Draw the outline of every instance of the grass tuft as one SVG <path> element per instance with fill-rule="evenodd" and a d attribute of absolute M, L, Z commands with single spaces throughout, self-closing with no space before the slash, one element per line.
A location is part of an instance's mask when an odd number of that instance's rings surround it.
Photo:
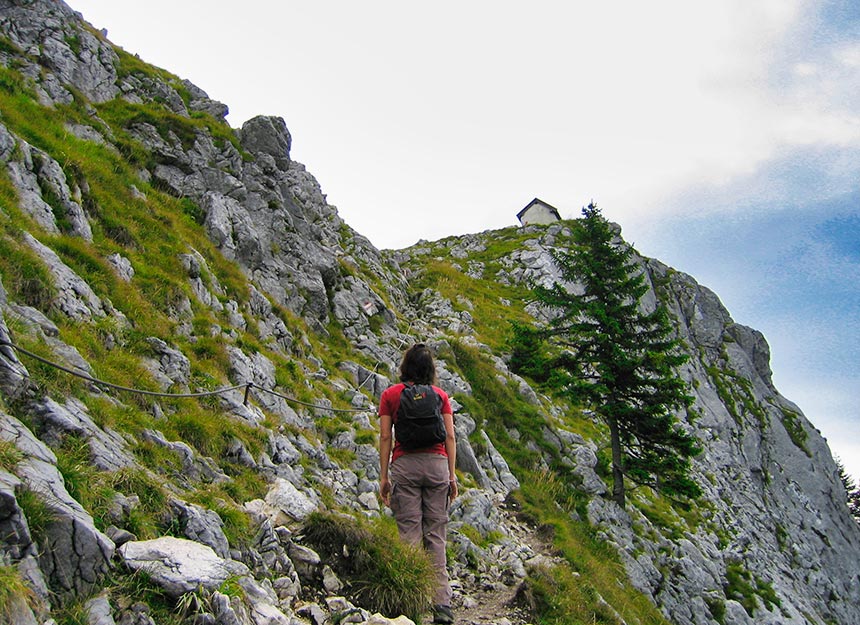
<path fill-rule="evenodd" d="M 0 566 L 0 623 L 13 623 L 15 617 L 21 608 L 27 608 L 34 607 L 36 602 L 36 595 L 25 582 L 17 568 L 13 566 Z"/>
<path fill-rule="evenodd" d="M 377 520 L 372 524 L 346 516 L 317 512 L 309 517 L 303 531 L 305 538 L 327 561 L 331 562 L 335 571 L 352 585 L 355 603 L 367 609 L 393 617 L 404 615 L 416 621 L 430 607 L 435 581 L 431 563 L 424 550 L 401 542 L 392 523 L 384 519 Z"/>
<path fill-rule="evenodd" d="M 9 441 L 0 440 L 0 470 L 8 471 L 12 471 L 23 458 L 22 454 L 15 445 L 15 444 Z"/>
<path fill-rule="evenodd" d="M 32 541 L 38 546 L 44 546 L 48 528 L 56 517 L 56 513 L 50 506 L 42 495 L 36 491 L 28 488 L 24 488 L 16 493 L 16 500 L 26 518 Z"/>

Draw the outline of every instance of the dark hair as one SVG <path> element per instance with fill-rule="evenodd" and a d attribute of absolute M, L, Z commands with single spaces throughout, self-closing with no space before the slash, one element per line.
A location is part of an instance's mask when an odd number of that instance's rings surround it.
<path fill-rule="evenodd" d="M 431 350 L 424 343 L 417 343 L 408 349 L 404 354 L 400 367 L 400 380 L 403 382 L 413 382 L 419 384 L 436 384 L 437 380 L 435 364 Z"/>

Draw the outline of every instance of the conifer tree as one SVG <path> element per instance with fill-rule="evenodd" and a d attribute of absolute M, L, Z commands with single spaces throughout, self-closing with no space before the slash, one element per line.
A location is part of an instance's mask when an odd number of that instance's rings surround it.
<path fill-rule="evenodd" d="M 672 327 L 664 306 L 646 314 L 639 302 L 648 289 L 644 276 L 631 261 L 633 249 L 617 240 L 611 226 L 592 202 L 574 228 L 574 245 L 567 250 L 554 250 L 553 260 L 564 282 L 578 284 L 583 292 L 569 292 L 559 281 L 548 287 L 534 287 L 534 300 L 551 313 L 549 322 L 540 326 L 515 324 L 512 341 L 512 367 L 570 398 L 574 403 L 591 405 L 610 430 L 613 499 L 621 506 L 625 505 L 625 476 L 638 484 L 647 484 L 670 496 L 697 497 L 701 491 L 689 477 L 690 458 L 701 452 L 693 437 L 680 430 L 674 413 L 691 405 L 692 397 L 687 394 L 688 385 L 675 373 L 687 357 L 679 352 L 679 341 L 672 337 Z"/>
<path fill-rule="evenodd" d="M 835 458 L 838 473 L 846 492 L 846 501 L 849 511 L 856 522 L 860 523 L 860 486 L 855 485 L 853 477 L 848 474 L 840 458 Z"/>

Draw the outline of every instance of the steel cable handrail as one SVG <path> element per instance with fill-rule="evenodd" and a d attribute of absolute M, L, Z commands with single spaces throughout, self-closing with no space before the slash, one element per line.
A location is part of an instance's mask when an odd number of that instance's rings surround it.
<path fill-rule="evenodd" d="M 243 404 L 247 405 L 249 392 L 252 387 L 259 390 L 279 397 L 288 402 L 321 410 L 350 413 L 369 412 L 365 409 L 343 409 L 317 405 L 294 398 L 256 385 L 252 382 L 243 383 L 210 391 L 204 391 L 192 393 L 173 393 L 152 391 L 120 385 L 96 378 L 88 374 L 70 368 L 50 360 L 6 340 L 0 339 L 0 346 L 7 346 L 22 354 L 72 375 L 96 384 L 105 386 L 119 390 L 151 396 L 174 398 L 196 398 L 219 395 L 244 388 L 245 392 Z"/>

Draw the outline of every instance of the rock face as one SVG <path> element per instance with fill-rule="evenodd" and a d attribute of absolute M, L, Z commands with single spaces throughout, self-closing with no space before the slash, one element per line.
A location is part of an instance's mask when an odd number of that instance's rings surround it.
<path fill-rule="evenodd" d="M 726 566 L 743 561 L 752 575 L 773 585 L 779 595 L 792 597 L 770 616 L 758 616 L 753 622 L 801 621 L 811 611 L 824 611 L 802 592 L 813 585 L 826 590 L 823 596 L 860 598 L 856 572 L 843 576 L 821 576 L 821 569 L 851 571 L 850 555 L 856 549 L 857 524 L 844 515 L 844 490 L 836 479 L 837 469 L 824 440 L 793 403 L 781 396 L 773 386 L 769 366 L 769 349 L 761 333 L 734 323 L 715 295 L 686 276 L 652 260 L 646 265 L 654 283 L 664 283 L 673 312 L 680 321 L 680 334 L 693 350 L 702 354 L 699 359 L 690 360 L 683 375 L 698 381 L 696 406 L 701 414 L 693 429 L 706 446 L 698 466 L 702 474 L 716 478 L 707 481 L 707 499 L 724 503 L 714 510 L 734 532 L 732 543 L 721 555 Z M 712 577 L 708 570 L 720 541 L 699 541 L 683 548 L 683 561 L 697 572 L 705 588 Z M 674 594 L 677 614 L 689 613 L 687 588 L 679 587 L 685 594 L 667 588 L 663 593 Z M 850 622 L 854 617 L 831 602 L 828 607 L 838 622 Z M 793 539 L 803 531 L 806 537 L 801 542 Z"/>
<path fill-rule="evenodd" d="M 29 543 L 23 527 L 15 531 L 19 548 L 23 547 L 22 553 L 38 553 L 41 572 L 51 589 L 62 599 L 85 595 L 94 589 L 109 568 L 115 546 L 109 538 L 96 529 L 92 516 L 68 493 L 54 453 L 16 418 L 0 413 L 0 439 L 13 442 L 24 458 L 14 468 L 21 481 L 19 488 L 39 495 L 50 512 L 45 524 L 41 541 L 37 544 L 31 534 Z"/>
<path fill-rule="evenodd" d="M 472 610 L 481 592 L 513 593 L 535 568 L 570 565 L 536 546 L 532 532 L 510 516 L 524 473 L 510 449 L 526 452 L 547 476 L 560 466 L 583 501 L 580 519 L 621 558 L 626 573 L 617 580 L 648 596 L 669 621 L 681 625 L 860 623 L 860 531 L 846 509 L 844 491 L 827 444 L 797 406 L 779 394 L 771 379 L 768 347 L 760 332 L 736 324 L 713 292 L 653 259 L 637 258 L 652 287 L 642 305 L 667 304 L 691 357 L 680 374 L 688 381 L 696 404 L 680 419 L 702 444 L 693 475 L 705 493 L 692 521 L 673 511 L 657 520 L 645 498 L 622 510 L 605 496 L 599 429 L 591 422 L 579 432 L 563 419 L 569 407 L 543 395 L 506 367 L 502 343 L 484 344 L 486 317 L 541 312 L 500 297 L 488 315 L 477 291 L 558 280 L 550 251 L 567 243 L 569 223 L 518 230 L 512 246 L 509 232 L 484 232 L 385 254 L 343 222 L 312 175 L 290 157 L 291 136 L 283 119 L 261 115 L 234 132 L 222 121 L 228 109 L 197 87 L 127 57 L 58 0 L 0 1 L 0 98 L 13 93 L 67 134 L 62 150 L 47 134 L 23 130 L 6 111 L 0 118 L 3 232 L 0 298 L 0 566 L 11 567 L 33 592 L 13 604 L 18 623 L 48 623 L 53 609 L 85 599 L 89 623 L 155 623 L 154 606 L 113 595 L 106 576 L 144 570 L 160 592 L 197 613 L 196 622 L 234 624 L 353 622 L 394 623 L 336 595 L 350 588 L 302 539 L 302 525 L 323 509 L 374 519 L 385 514 L 377 498 L 376 401 L 392 380 L 402 348 L 420 336 L 438 353 L 439 381 L 455 402 L 462 495 L 451 508 L 451 571 L 458 609 Z M 538 425 L 494 427 L 478 408 L 490 398 L 513 402 Z M 428 285 L 436 263 L 481 287 L 445 297 L 439 284 L 413 291 L 409 278 Z M 125 376 L 142 394 L 96 381 L 104 370 Z M 488 383 L 505 390 L 488 396 Z"/>

